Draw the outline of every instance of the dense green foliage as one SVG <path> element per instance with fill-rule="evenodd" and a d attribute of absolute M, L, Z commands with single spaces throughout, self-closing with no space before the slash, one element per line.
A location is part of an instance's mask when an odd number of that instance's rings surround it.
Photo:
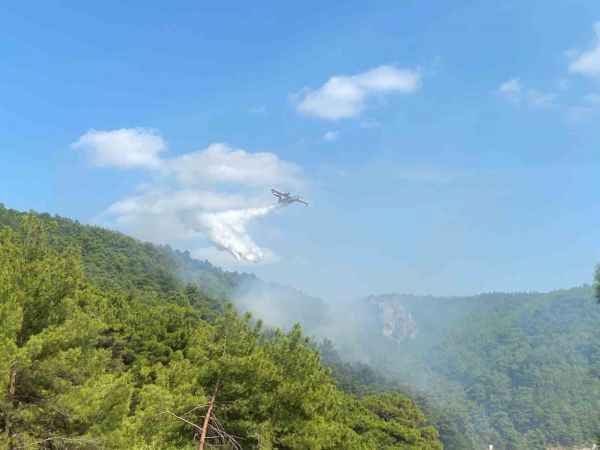
<path fill-rule="evenodd" d="M 418 326 L 417 337 L 400 342 L 370 335 L 365 339 L 365 354 L 369 363 L 386 373 L 415 384 L 450 410 L 444 417 L 453 421 L 452 428 L 463 432 L 481 449 L 492 443 L 496 449 L 539 449 L 561 446 L 570 448 L 592 443 L 600 427 L 600 309 L 594 300 L 594 292 L 590 286 L 542 294 L 489 294 L 468 298 L 445 298 L 402 296 L 386 296 L 384 301 L 401 305 L 412 314 Z M 438 429 L 443 432 L 442 423 L 436 423 Z"/>
<path fill-rule="evenodd" d="M 29 215 L 13 219 L 5 212 L 4 222 L 13 226 L 0 232 L 0 448 L 95 449 L 193 449 L 197 437 L 192 424 L 201 424 L 208 398 L 217 391 L 215 413 L 224 428 L 245 448 L 280 449 L 441 449 L 436 432 L 413 402 L 398 392 L 352 395 L 337 388 L 332 376 L 297 325 L 287 333 L 262 331 L 260 322 L 256 323 L 202 293 L 196 286 L 181 284 L 170 270 L 154 270 L 163 250 L 138 245 L 137 259 L 123 248 L 136 247 L 126 237 L 118 237 L 111 252 L 97 245 L 103 232 L 68 224 L 74 234 L 65 233 L 65 223 L 57 223 L 46 233 L 48 217 L 40 221 Z M 79 240 L 85 243 L 80 251 L 75 244 Z"/>
<path fill-rule="evenodd" d="M 390 391 L 400 391 L 408 394 L 426 414 L 430 422 L 435 426 L 446 449 L 455 450 L 474 450 L 478 448 L 469 437 L 463 422 L 463 417 L 447 401 L 442 405 L 423 392 L 418 390 L 411 386 L 400 383 L 397 379 L 386 378 L 379 372 L 368 365 L 360 362 L 349 362 L 342 359 L 331 340 L 325 338 L 318 347 L 323 363 L 332 369 L 332 373 L 337 385 L 345 391 L 361 395 L 379 393 Z"/>
<path fill-rule="evenodd" d="M 384 300 L 399 303 L 413 315 L 418 329 L 416 338 L 400 341 L 383 337 L 381 313 L 363 301 L 339 311 L 289 288 L 265 284 L 253 276 L 225 271 L 190 257 L 187 253 L 143 243 L 121 234 L 45 214 L 28 226 L 47 228 L 47 245 L 40 241 L 38 232 L 3 234 L 1 335 L 0 368 L 3 372 L 0 426 L 15 429 L 22 442 L 54 438 L 44 444 L 48 448 L 95 448 L 99 445 L 127 448 L 185 448 L 192 443 L 192 427 L 170 416 L 167 410 L 178 415 L 206 402 L 221 372 L 231 381 L 222 385 L 218 413 L 232 433 L 243 437 L 245 449 L 273 442 L 272 448 L 369 448 L 368 438 L 386 442 L 379 419 L 390 416 L 421 436 L 428 444 L 407 443 L 409 433 L 389 448 L 419 448 L 437 443 L 426 424 L 434 424 L 446 449 L 482 449 L 493 443 L 496 449 L 540 449 L 552 445 L 589 445 L 600 429 L 600 309 L 593 299 L 600 287 L 600 271 L 596 276 L 595 291 L 591 286 L 546 294 L 492 294 L 473 297 L 444 298 L 390 295 Z M 306 389 L 305 376 L 328 389 L 317 391 L 325 403 L 311 399 L 307 427 L 317 426 L 328 438 L 319 443 L 288 441 L 280 429 L 293 432 L 270 417 L 281 413 L 280 401 L 289 391 Z M 277 314 L 287 334 L 260 331 L 255 321 L 236 315 L 222 300 L 236 293 L 242 311 L 247 300 Z M 289 368 L 277 353 L 287 353 L 307 369 L 289 380 L 295 387 L 275 388 Z M 292 323 L 298 319 L 311 335 L 332 337 L 334 341 L 319 346 L 320 360 Z M 0 207 L 0 224 L 17 231 L 26 215 Z M 10 399 L 10 375 L 17 360 L 20 364 L 16 379 L 15 401 Z M 338 432 L 359 439 L 351 443 L 333 440 L 330 447 L 323 444 Z M 23 248 L 34 263 L 14 264 Z M 20 294 L 9 287 L 20 266 Z M 9 306 L 28 299 L 26 314 Z M 389 395 L 409 419 L 399 419 Z M 198 422 L 204 410 L 197 410 L 185 418 Z M 388 392 L 405 392 L 417 403 L 418 409 L 402 395 Z M 263 387 L 257 388 L 244 377 L 260 379 Z M 372 398 L 381 398 L 381 408 L 373 408 Z M 287 350 L 283 342 L 294 342 L 294 350 Z M 289 408 L 294 411 L 300 406 L 290 400 Z M 427 421 L 417 411 L 426 411 Z"/>
<path fill-rule="evenodd" d="M 169 294 L 180 289 L 189 281 L 202 286 L 202 292 L 213 297 L 222 297 L 231 292 L 233 288 L 244 280 L 252 277 L 235 273 L 225 272 L 206 262 L 196 261 L 190 258 L 189 253 L 175 251 L 166 246 L 157 246 L 147 243 L 143 243 L 125 235 L 94 226 L 84 226 L 75 221 L 59 217 L 53 217 L 47 214 L 34 214 L 49 230 L 50 245 L 56 249 L 76 247 L 81 254 L 83 264 L 86 274 L 95 284 L 103 289 L 125 291 L 136 290 Z M 15 229 L 26 214 L 4 208 L 0 203 L 0 224 Z"/>

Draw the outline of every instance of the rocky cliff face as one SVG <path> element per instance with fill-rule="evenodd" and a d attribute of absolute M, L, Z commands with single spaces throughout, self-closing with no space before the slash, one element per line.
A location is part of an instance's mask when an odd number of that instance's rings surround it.
<path fill-rule="evenodd" d="M 377 309 L 378 317 L 381 327 L 381 333 L 386 337 L 401 342 L 407 340 L 415 339 L 417 335 L 417 325 L 411 313 L 396 299 L 379 296 L 380 297 L 370 297 L 366 300 Z"/>

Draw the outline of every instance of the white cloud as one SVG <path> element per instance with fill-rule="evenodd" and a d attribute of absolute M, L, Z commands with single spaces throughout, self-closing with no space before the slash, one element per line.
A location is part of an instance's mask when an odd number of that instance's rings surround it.
<path fill-rule="evenodd" d="M 148 185 L 137 194 L 128 196 L 110 205 L 101 218 L 114 222 L 120 228 L 138 238 L 156 243 L 165 244 L 192 239 L 198 234 L 187 225 L 188 217 L 199 211 L 220 211 L 230 209 L 246 207 L 253 204 L 257 204 L 257 198 L 251 199 L 246 195 L 240 194 L 228 194 L 214 191 L 195 189 L 177 185 L 163 186 Z"/>
<path fill-rule="evenodd" d="M 177 179 L 180 184 L 188 186 L 195 186 L 211 184 L 234 184 L 256 186 L 272 186 L 292 183 L 297 185 L 301 177 L 301 170 L 297 165 L 281 160 L 276 154 L 266 152 L 250 153 L 242 149 L 234 149 L 223 143 L 215 143 L 202 150 L 186 154 L 166 162 L 166 167 Z"/>
<path fill-rule="evenodd" d="M 553 93 L 542 92 L 535 89 L 531 89 L 525 88 L 519 78 L 513 78 L 503 83 L 498 87 L 497 92 L 506 99 L 516 104 L 525 104 L 531 107 L 538 108 L 548 108 L 554 105 L 557 96 Z"/>
<path fill-rule="evenodd" d="M 314 90 L 308 89 L 299 94 L 299 101 L 297 105 L 297 110 L 304 114 L 330 120 L 334 120 L 359 116 L 365 107 L 367 101 L 372 95 L 398 92 L 406 94 L 415 92 L 420 87 L 421 77 L 418 71 L 410 69 L 402 69 L 385 65 L 353 76 L 333 76 L 321 87 Z"/>
<path fill-rule="evenodd" d="M 582 52 L 570 52 L 569 56 L 570 56 L 572 60 L 569 66 L 569 72 L 590 77 L 600 77 L 600 21 L 594 24 L 594 29 L 596 36 L 596 41 L 593 48 Z"/>
<path fill-rule="evenodd" d="M 339 137 L 339 132 L 337 131 L 327 131 L 323 136 L 323 140 L 330 142 L 336 141 Z"/>
<path fill-rule="evenodd" d="M 167 145 L 157 133 L 141 129 L 132 130 L 90 131 L 71 146 L 78 150 L 85 150 L 94 165 L 127 168 L 145 167 L 152 170 L 160 176 L 152 176 L 133 194 L 113 203 L 99 218 L 102 223 L 115 226 L 141 239 L 163 244 L 187 241 L 188 246 L 197 247 L 199 239 L 212 242 L 219 250 L 225 250 L 241 262 L 274 261 L 272 252 L 257 245 L 247 231 L 247 226 L 253 221 L 278 209 L 267 187 L 298 188 L 305 184 L 300 166 L 283 160 L 273 153 L 263 152 L 252 153 L 242 149 L 236 149 L 222 143 L 211 144 L 204 149 L 168 159 L 160 159 L 159 154 Z"/>
<path fill-rule="evenodd" d="M 237 208 L 243 206 L 247 199 L 240 195 L 228 194 L 184 188 L 178 189 L 163 189 L 149 190 L 141 194 L 128 197 L 111 205 L 108 211 L 113 214 L 122 216 L 131 215 L 148 214 L 163 215 L 184 210 L 196 210 L 200 209 L 217 210 L 233 208 Z"/>
<path fill-rule="evenodd" d="M 170 159 L 160 159 L 159 154 L 167 149 L 167 144 L 156 131 L 139 128 L 103 131 L 91 130 L 80 137 L 71 147 L 85 152 L 93 165 L 107 167 L 160 169 L 162 173 L 175 177 L 178 183 L 183 186 L 202 186 L 218 184 L 233 184 L 259 186 L 300 184 L 301 170 L 297 165 L 281 160 L 276 154 L 269 152 L 259 152 L 253 153 L 231 147 L 223 143 L 213 143 L 204 149 L 192 152 Z"/>
<path fill-rule="evenodd" d="M 76 142 L 72 144 L 72 148 L 86 153 L 94 165 L 103 167 L 134 168 L 147 168 L 154 169 L 159 168 L 161 161 L 158 155 L 166 150 L 166 143 L 156 131 L 142 128 L 122 129 L 106 131 L 90 130 L 80 137 Z"/>
<path fill-rule="evenodd" d="M 109 223 L 113 223 L 119 228 L 140 239 L 162 244 L 172 244 L 185 243 L 185 247 L 207 246 L 209 241 L 220 251 L 228 253 L 235 258 L 231 263 L 261 262 L 272 253 L 269 249 L 263 248 L 253 240 L 248 228 L 250 223 L 275 211 L 280 206 L 273 203 L 269 196 L 262 196 L 251 190 L 233 194 L 187 188 L 175 188 L 158 189 L 125 198 L 112 204 L 104 214 Z"/>

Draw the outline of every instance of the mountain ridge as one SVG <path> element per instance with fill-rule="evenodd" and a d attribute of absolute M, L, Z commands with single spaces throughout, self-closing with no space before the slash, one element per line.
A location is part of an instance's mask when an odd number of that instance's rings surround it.
<path fill-rule="evenodd" d="M 364 298 L 341 305 L 332 305 L 295 289 L 264 282 L 253 275 L 223 270 L 206 261 L 195 260 L 186 252 L 142 242 L 118 232 L 47 214 L 35 214 L 49 226 L 54 227 L 50 241 L 55 248 L 80 247 L 85 271 L 101 288 L 143 295 L 155 292 L 176 302 L 188 302 L 180 294 L 188 285 L 201 290 L 186 296 L 219 312 L 230 299 L 243 311 L 254 312 L 257 319 L 265 319 L 266 324 L 290 329 L 299 321 L 307 334 L 318 339 L 332 337 L 339 353 L 351 361 L 368 364 L 400 384 L 418 386 L 415 396 L 423 394 L 446 406 L 440 423 L 451 417 L 450 427 L 467 435 L 477 448 L 493 443 L 498 450 L 539 449 L 552 445 L 571 447 L 591 442 L 600 423 L 593 411 L 600 411 L 600 332 L 596 324 L 600 322 L 600 309 L 593 299 L 593 287 L 588 285 L 545 292 L 507 293 L 484 293 L 473 296 L 443 296 L 404 294 L 385 294 L 367 297 L 399 303 L 410 313 L 419 331 L 413 339 L 398 341 L 386 338 L 381 327 L 381 316 Z M 15 228 L 26 214 L 0 206 L 0 224 Z M 254 309 L 257 304 L 274 315 L 265 318 Z M 546 342 L 551 342 L 552 351 L 548 351 Z M 548 385 L 548 377 L 557 381 Z M 378 384 L 378 377 L 368 376 Z"/>

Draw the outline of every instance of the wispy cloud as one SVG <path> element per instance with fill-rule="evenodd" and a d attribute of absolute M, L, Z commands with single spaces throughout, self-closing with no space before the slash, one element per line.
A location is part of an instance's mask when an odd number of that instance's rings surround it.
<path fill-rule="evenodd" d="M 596 38 L 592 48 L 584 51 L 572 51 L 568 53 L 572 60 L 569 66 L 569 72 L 575 74 L 596 78 L 600 77 L 600 21 L 594 24 L 594 29 L 596 36 Z"/>
<path fill-rule="evenodd" d="M 532 107 L 541 108 L 547 108 L 553 106 L 557 96 L 555 93 L 542 92 L 538 90 L 529 88 L 525 88 L 519 78 L 513 78 L 504 82 L 498 87 L 497 92 L 500 96 L 513 103 L 519 105 L 524 104 Z"/>
<path fill-rule="evenodd" d="M 333 76 L 323 85 L 316 89 L 306 89 L 295 97 L 299 98 L 296 107 L 299 112 L 307 115 L 329 120 L 335 120 L 360 116 L 369 98 L 378 94 L 402 93 L 406 94 L 413 93 L 418 90 L 421 84 L 421 75 L 417 70 L 397 68 L 393 66 L 383 65 L 365 72 L 350 76 L 343 75 Z"/>

